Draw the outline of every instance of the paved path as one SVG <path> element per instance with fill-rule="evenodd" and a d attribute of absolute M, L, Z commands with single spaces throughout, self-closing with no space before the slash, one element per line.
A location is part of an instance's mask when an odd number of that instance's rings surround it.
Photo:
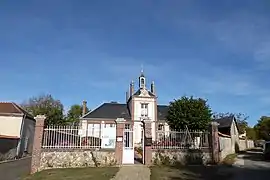
<path fill-rule="evenodd" d="M 128 166 L 122 166 L 116 175 L 112 180 L 150 180 L 150 170 L 147 166 L 141 165 L 132 165 Z"/>
<path fill-rule="evenodd" d="M 30 171 L 31 163 L 31 158 L 29 157 L 27 158 L 26 158 L 9 162 L 0 163 L 0 180 L 20 180 L 22 176 L 26 176 Z"/>
<path fill-rule="evenodd" d="M 257 179 L 264 180 L 270 179 L 270 162 L 264 160 L 262 152 L 258 149 L 257 150 L 247 151 L 246 153 L 238 155 L 238 157 L 234 165 L 235 173 L 234 172 L 235 175 L 233 180 L 253 180 Z"/>

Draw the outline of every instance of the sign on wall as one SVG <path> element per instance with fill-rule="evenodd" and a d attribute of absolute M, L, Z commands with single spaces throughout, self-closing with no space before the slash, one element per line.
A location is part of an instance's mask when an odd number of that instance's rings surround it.
<path fill-rule="evenodd" d="M 101 148 L 115 148 L 116 136 L 116 128 L 114 127 L 107 127 L 102 129 L 101 138 L 102 139 L 101 144 Z"/>

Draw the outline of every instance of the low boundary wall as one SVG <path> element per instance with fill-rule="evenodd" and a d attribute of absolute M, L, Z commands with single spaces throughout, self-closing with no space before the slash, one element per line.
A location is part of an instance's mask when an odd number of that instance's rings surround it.
<path fill-rule="evenodd" d="M 40 165 L 38 169 L 38 171 L 46 169 L 57 168 L 65 168 L 84 167 L 88 167 L 111 166 L 116 165 L 115 152 L 115 150 L 93 150 L 73 149 L 75 150 L 69 149 L 43 149 L 41 153 Z"/>

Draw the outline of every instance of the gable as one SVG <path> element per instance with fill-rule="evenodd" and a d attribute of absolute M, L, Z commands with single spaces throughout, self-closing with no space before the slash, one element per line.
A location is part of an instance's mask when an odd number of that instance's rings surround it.
<path fill-rule="evenodd" d="M 229 116 L 220 118 L 212 120 L 216 122 L 219 124 L 218 127 L 220 129 L 224 129 L 226 128 L 231 129 L 232 126 L 235 125 L 238 132 L 239 132 L 239 129 L 238 124 L 234 116 Z"/>
<path fill-rule="evenodd" d="M 233 116 L 227 116 L 229 117 L 224 117 L 216 119 L 213 120 L 219 124 L 218 127 L 221 128 L 230 128 L 234 118 Z"/>
<path fill-rule="evenodd" d="M 33 120 L 34 120 L 34 117 L 29 113 L 21 107 L 18 105 L 12 102 L 0 102 L 0 114 L 4 115 L 4 114 L 8 115 L 11 114 L 19 116 L 21 115 L 25 115 L 29 118 Z"/>
<path fill-rule="evenodd" d="M 133 95 L 133 96 L 137 96 L 150 97 L 155 97 L 155 95 L 149 91 L 145 89 L 138 89 Z"/>

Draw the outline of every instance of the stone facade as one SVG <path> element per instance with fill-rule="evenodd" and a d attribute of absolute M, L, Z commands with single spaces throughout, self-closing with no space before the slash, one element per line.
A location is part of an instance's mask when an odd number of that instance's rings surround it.
<path fill-rule="evenodd" d="M 203 164 L 205 165 L 211 163 L 212 159 L 211 156 L 211 152 L 206 150 L 202 151 L 203 150 L 189 150 L 179 149 L 173 150 L 169 149 L 171 150 L 164 150 L 152 151 L 152 163 L 156 165 L 172 165 L 179 164 L 183 165 L 192 164 Z"/>
<path fill-rule="evenodd" d="M 38 170 L 40 171 L 41 170 L 55 168 L 65 168 L 84 167 L 88 167 L 86 166 L 92 167 L 107 166 L 111 166 L 116 165 L 115 153 L 114 151 L 110 151 L 80 150 L 72 150 L 68 149 L 70 150 L 62 150 L 64 151 L 58 150 L 55 151 L 51 150 L 52 151 L 44 150 L 41 154 L 40 165 Z"/>

